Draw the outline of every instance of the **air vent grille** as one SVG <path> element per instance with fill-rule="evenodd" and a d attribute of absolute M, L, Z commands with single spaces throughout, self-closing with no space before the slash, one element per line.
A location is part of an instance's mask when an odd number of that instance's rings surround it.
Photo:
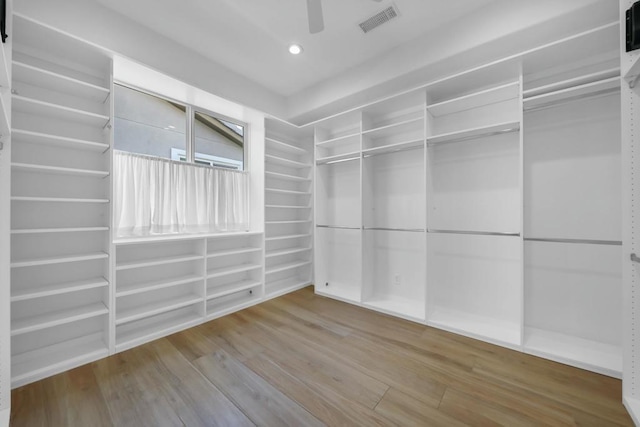
<path fill-rule="evenodd" d="M 359 26 L 364 33 L 367 33 L 378 27 L 383 24 L 398 16 L 398 12 L 395 6 L 390 6 L 382 11 L 360 23 Z"/>

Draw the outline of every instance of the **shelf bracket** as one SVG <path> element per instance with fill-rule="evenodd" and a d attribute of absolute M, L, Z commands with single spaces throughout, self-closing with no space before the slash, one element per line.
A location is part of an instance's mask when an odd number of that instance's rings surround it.
<path fill-rule="evenodd" d="M 633 76 L 627 80 L 628 82 L 629 88 L 632 89 L 635 87 L 637 82 L 640 78 L 640 74 L 638 75 Z"/>
<path fill-rule="evenodd" d="M 633 262 L 635 262 L 640 263 L 640 257 L 639 257 L 634 253 L 633 252 L 630 256 L 630 260 Z"/>

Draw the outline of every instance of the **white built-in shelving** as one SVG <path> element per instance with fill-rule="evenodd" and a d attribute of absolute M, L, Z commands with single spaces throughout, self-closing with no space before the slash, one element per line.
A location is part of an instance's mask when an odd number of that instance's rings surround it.
<path fill-rule="evenodd" d="M 109 354 L 110 284 L 110 161 L 111 131 L 109 126 L 111 111 L 111 59 L 107 54 L 21 16 L 14 16 L 12 79 L 12 196 L 11 251 L 12 383 L 14 387 L 93 360 Z"/>
<path fill-rule="evenodd" d="M 290 125 L 268 118 L 265 123 L 266 135 L 265 199 L 266 203 L 265 224 L 266 231 L 265 236 L 265 297 L 271 298 L 311 284 L 312 264 L 311 260 L 312 234 L 312 189 L 312 171 L 313 165 L 312 136 L 310 132 L 303 132 Z"/>

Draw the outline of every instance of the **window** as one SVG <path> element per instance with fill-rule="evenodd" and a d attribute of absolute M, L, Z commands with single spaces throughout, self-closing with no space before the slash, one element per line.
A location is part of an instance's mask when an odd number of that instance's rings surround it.
<path fill-rule="evenodd" d="M 120 85 L 115 85 L 115 111 L 114 146 L 117 150 L 203 165 L 244 171 L 245 145 L 244 137 L 246 126 L 200 110 L 195 107 L 178 103 Z"/>

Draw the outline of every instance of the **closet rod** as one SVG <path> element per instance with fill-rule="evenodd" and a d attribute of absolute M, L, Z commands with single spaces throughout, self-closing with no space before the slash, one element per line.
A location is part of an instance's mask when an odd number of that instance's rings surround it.
<path fill-rule="evenodd" d="M 556 243 L 586 244 L 604 245 L 617 246 L 623 246 L 621 241 L 606 240 L 586 239 L 576 239 L 554 238 L 524 238 L 525 241 L 547 242 Z"/>
<path fill-rule="evenodd" d="M 325 225 L 316 225 L 317 228 L 339 229 L 354 230 L 361 230 L 361 228 L 359 227 L 339 226 Z"/>
<path fill-rule="evenodd" d="M 508 237 L 519 237 L 521 233 L 513 232 L 488 232 L 476 231 L 454 230 L 446 230 L 428 229 L 427 231 L 428 233 L 443 234 L 451 234 L 474 235 L 497 236 Z"/>
<path fill-rule="evenodd" d="M 363 157 L 365 158 L 377 156 L 394 153 L 424 148 L 424 146 L 422 145 L 417 145 L 413 146 L 400 148 L 390 149 L 386 151 L 374 152 L 369 153 L 367 152 L 363 153 Z"/>
<path fill-rule="evenodd" d="M 395 228 L 375 227 L 364 227 L 364 230 L 385 231 L 390 231 L 411 232 L 415 232 L 424 233 L 426 229 L 413 229 Z"/>
<path fill-rule="evenodd" d="M 357 154 L 357 156 L 334 160 L 327 161 L 323 159 L 318 160 L 316 163 L 318 165 L 326 165 L 339 163 L 356 160 L 360 160 L 361 156 Z"/>
<path fill-rule="evenodd" d="M 551 108 L 560 105 L 580 100 L 597 97 L 620 92 L 620 88 L 620 87 L 602 90 L 566 98 L 538 105 L 538 106 L 527 108 L 527 99 L 524 99 L 524 111 L 529 112 L 541 110 Z"/>

